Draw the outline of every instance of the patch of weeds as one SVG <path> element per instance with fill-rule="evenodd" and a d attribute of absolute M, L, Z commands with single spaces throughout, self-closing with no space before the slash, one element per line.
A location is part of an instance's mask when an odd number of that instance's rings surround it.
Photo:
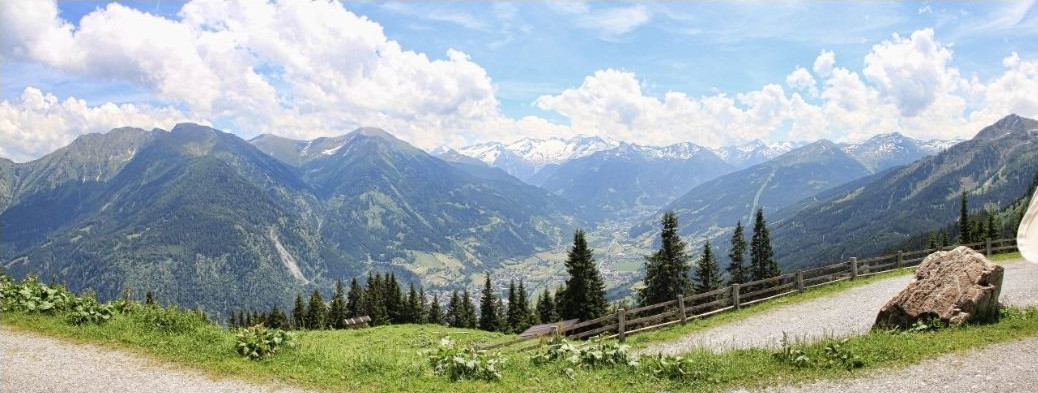
<path fill-rule="evenodd" d="M 773 358 L 780 363 L 791 365 L 797 368 L 842 368 L 849 371 L 855 369 L 865 367 L 865 362 L 854 351 L 847 347 L 848 339 L 838 340 L 828 340 L 821 348 L 821 353 L 811 353 L 803 346 L 793 344 L 784 333 L 779 352 L 773 353 Z"/>
<path fill-rule="evenodd" d="M 621 365 L 634 367 L 638 365 L 638 359 L 629 354 L 629 346 L 614 341 L 597 338 L 589 343 L 583 345 L 579 345 L 564 339 L 557 340 L 549 344 L 544 352 L 532 356 L 531 361 L 536 364 L 543 364 L 555 361 L 562 360 L 574 365 L 594 368 L 596 367 Z"/>
<path fill-rule="evenodd" d="M 452 382 L 462 379 L 467 379 L 491 381 L 496 381 L 502 378 L 499 366 L 503 361 L 503 357 L 496 353 L 491 353 L 468 346 L 460 346 L 448 337 L 444 337 L 435 353 L 428 355 L 435 375 L 445 376 Z"/>
<path fill-rule="evenodd" d="M 236 341 L 236 350 L 238 354 L 251 360 L 260 360 L 274 355 L 282 347 L 295 347 L 294 338 L 291 334 L 279 329 L 269 329 L 260 324 L 247 328 L 242 328 L 237 331 L 235 335 Z"/>
<path fill-rule="evenodd" d="M 696 364 L 692 359 L 687 357 L 656 354 L 657 355 L 647 356 L 642 363 L 646 373 L 660 379 L 665 379 L 687 381 L 704 381 L 712 383 L 720 383 L 719 379 L 711 372 Z"/>

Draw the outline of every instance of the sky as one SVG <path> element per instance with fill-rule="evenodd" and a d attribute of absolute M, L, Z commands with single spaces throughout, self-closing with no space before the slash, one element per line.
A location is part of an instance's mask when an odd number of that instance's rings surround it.
<path fill-rule="evenodd" d="M 764 2 L 449 2 L 225 1 L 221 0 L 110 2 L 0 1 L 0 157 L 29 161 L 70 143 L 77 135 L 125 126 L 168 129 L 183 120 L 205 124 L 249 138 L 266 132 L 300 140 L 341 134 L 363 126 L 379 127 L 419 147 L 460 146 L 489 141 L 594 135 L 648 145 L 691 142 L 710 147 L 763 141 L 860 141 L 878 133 L 898 132 L 921 139 L 967 138 L 1008 113 L 1038 118 L 1038 7 L 1034 2 L 858 2 L 802 1 Z"/>

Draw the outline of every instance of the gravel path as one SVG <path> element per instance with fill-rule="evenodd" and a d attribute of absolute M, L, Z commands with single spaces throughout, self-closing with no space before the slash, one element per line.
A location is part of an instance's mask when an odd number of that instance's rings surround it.
<path fill-rule="evenodd" d="M 39 392 L 178 392 L 304 392 L 298 389 L 279 385 L 264 386 L 231 379 L 213 379 L 198 371 L 185 369 L 137 355 L 86 344 L 75 344 L 31 334 L 4 329 L 0 335 L 0 391 L 32 393 Z"/>
<path fill-rule="evenodd" d="M 837 293 L 833 295 L 776 308 L 749 318 L 701 330 L 672 342 L 659 344 L 643 349 L 640 353 L 658 353 L 673 354 L 686 352 L 694 348 L 704 348 L 716 351 L 741 348 L 760 347 L 777 347 L 785 331 L 791 339 L 811 341 L 826 337 L 843 337 L 867 332 L 873 324 L 876 314 L 885 302 L 892 298 L 911 281 L 911 275 L 886 279 Z M 1021 261 L 1004 264 L 1005 271 L 1000 299 L 1003 303 L 1014 306 L 1029 306 L 1038 304 L 1038 265 Z"/>
<path fill-rule="evenodd" d="M 856 378 L 831 381 L 822 381 L 799 386 L 770 387 L 760 391 L 767 392 L 829 393 L 922 392 L 1038 392 L 1038 338 L 1029 338 L 1022 340 L 992 345 L 963 352 L 941 356 L 903 369 L 870 371 Z"/>

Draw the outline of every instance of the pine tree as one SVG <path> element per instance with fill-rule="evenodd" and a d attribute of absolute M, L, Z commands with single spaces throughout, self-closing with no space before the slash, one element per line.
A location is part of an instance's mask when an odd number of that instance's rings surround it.
<path fill-rule="evenodd" d="M 235 313 L 232 310 L 228 324 L 228 327 L 233 329 L 238 327 L 237 317 Z"/>
<path fill-rule="evenodd" d="M 154 296 L 152 292 L 153 291 L 147 291 L 146 294 L 146 298 L 145 305 L 151 307 L 153 307 L 157 306 Z"/>
<path fill-rule="evenodd" d="M 478 325 L 480 329 L 488 331 L 497 331 L 500 323 L 497 318 L 497 311 L 495 308 L 495 301 L 497 297 L 494 293 L 489 272 L 485 274 L 485 281 L 480 300 L 480 313 Z"/>
<path fill-rule="evenodd" d="M 696 267 L 696 275 L 697 281 L 695 287 L 696 293 L 703 293 L 712 291 L 721 288 L 723 284 L 723 280 L 720 274 L 720 270 L 712 252 L 709 241 L 705 241 L 703 253 Z"/>
<path fill-rule="evenodd" d="M 422 309 L 422 300 L 420 300 L 418 292 L 413 283 L 409 283 L 409 290 L 405 309 L 406 311 L 406 323 L 422 323 L 420 314 Z"/>
<path fill-rule="evenodd" d="M 364 289 L 361 287 L 356 278 L 352 278 L 350 285 L 350 288 L 347 297 L 346 310 L 348 318 L 354 318 L 367 315 L 365 302 L 364 301 Z"/>
<path fill-rule="evenodd" d="M 318 330 L 324 329 L 326 326 L 328 311 L 327 306 L 324 302 L 322 297 L 318 291 L 314 290 L 311 295 L 305 319 L 307 329 Z"/>
<path fill-rule="evenodd" d="M 998 238 L 999 235 L 996 226 L 994 214 L 988 214 L 986 222 L 986 238 L 994 240 Z"/>
<path fill-rule="evenodd" d="M 550 323 L 557 322 L 559 319 L 558 315 L 555 310 L 555 303 L 552 295 L 549 289 L 545 288 L 539 297 L 537 303 L 537 314 L 539 323 Z"/>
<path fill-rule="evenodd" d="M 946 247 L 950 245 L 950 240 L 949 242 L 948 234 L 942 230 L 941 235 L 941 248 Z"/>
<path fill-rule="evenodd" d="M 347 316 L 345 288 L 341 280 L 338 279 L 331 303 L 329 307 L 327 324 L 329 328 L 336 329 L 342 329 L 346 328 L 345 320 Z"/>
<path fill-rule="evenodd" d="M 384 282 L 381 274 L 375 274 L 373 275 L 369 273 L 365 295 L 365 303 L 367 306 L 366 314 L 370 317 L 372 326 L 377 326 L 391 323 L 387 308 L 384 299 Z"/>
<path fill-rule="evenodd" d="M 476 307 L 467 288 L 463 290 L 462 301 L 462 310 L 463 312 L 461 316 L 464 323 L 463 327 L 468 328 L 476 328 L 478 319 L 476 312 Z"/>
<path fill-rule="evenodd" d="M 384 294 L 383 298 L 389 318 L 393 323 L 403 323 L 403 297 L 401 289 L 395 277 L 395 273 L 390 273 L 383 283 Z"/>
<path fill-rule="evenodd" d="M 588 320 L 597 318 L 605 314 L 608 304 L 605 298 L 605 287 L 593 257 L 593 250 L 588 247 L 583 230 L 577 229 L 574 234 L 574 242 L 565 264 L 569 277 L 565 284 L 566 288 L 563 294 L 563 306 L 559 312 L 564 319 L 573 319 Z"/>
<path fill-rule="evenodd" d="M 426 295 L 424 291 L 424 287 L 419 284 L 418 305 L 417 303 L 416 318 L 417 318 L 416 323 L 423 324 L 428 323 L 428 309 L 426 305 Z"/>
<path fill-rule="evenodd" d="M 507 312 L 507 308 L 504 303 L 502 297 L 497 297 L 496 301 L 494 306 L 496 314 L 497 325 L 495 328 L 496 331 L 505 332 L 509 331 Z"/>
<path fill-rule="evenodd" d="M 517 303 L 519 317 L 518 318 L 518 325 L 514 326 L 517 333 L 521 333 L 531 326 L 534 322 L 533 314 L 529 304 L 528 295 L 523 280 L 520 279 L 518 288 Z"/>
<path fill-rule="evenodd" d="M 565 294 L 565 284 L 563 283 L 557 287 L 552 299 L 554 306 L 555 312 L 559 319 L 563 319 L 561 313 L 565 300 L 564 298 Z"/>
<path fill-rule="evenodd" d="M 959 244 L 969 243 L 971 240 L 970 225 L 968 217 L 968 200 L 966 192 L 964 190 L 961 194 L 959 228 Z"/>
<path fill-rule="evenodd" d="M 774 253 L 770 241 L 769 231 L 766 224 L 762 208 L 758 208 L 756 215 L 751 243 L 751 265 L 754 281 L 778 276 L 780 272 L 777 261 L 774 258 Z"/>
<path fill-rule="evenodd" d="M 676 215 L 673 211 L 668 211 L 662 217 L 661 248 L 652 255 L 646 258 L 646 268 L 645 287 L 639 292 L 639 300 L 642 305 L 647 305 L 672 300 L 678 296 L 692 290 L 690 275 L 690 257 L 686 249 L 686 244 L 680 237 L 678 233 L 678 223 Z"/>
<path fill-rule="evenodd" d="M 726 269 L 728 276 L 728 284 L 740 284 L 748 281 L 750 273 L 745 265 L 745 256 L 747 245 L 743 232 L 744 232 L 741 221 L 737 221 L 737 225 L 733 233 L 731 240 L 731 248 L 728 255 L 730 262 Z"/>
<path fill-rule="evenodd" d="M 428 314 L 426 320 L 426 322 L 430 324 L 441 325 L 445 324 L 446 322 L 439 303 L 438 295 L 434 294 L 428 308 Z"/>
<path fill-rule="evenodd" d="M 464 321 L 462 315 L 463 313 L 461 300 L 456 290 L 451 292 L 452 293 L 447 310 L 446 317 L 448 325 L 452 327 L 463 327 Z"/>
<path fill-rule="evenodd" d="M 286 315 L 281 311 L 277 305 L 273 305 L 271 311 L 267 315 L 265 319 L 265 325 L 268 327 L 278 329 L 285 329 L 287 324 Z"/>
<path fill-rule="evenodd" d="M 521 320 L 521 311 L 519 307 L 519 303 L 516 283 L 514 280 L 510 280 L 508 291 L 508 307 L 507 307 L 505 328 L 503 331 L 511 333 L 516 331 L 517 328 L 522 324 Z"/>
<path fill-rule="evenodd" d="M 298 329 L 304 329 L 305 327 L 306 310 L 301 294 L 297 294 L 292 314 L 293 318 L 293 328 Z"/>
<path fill-rule="evenodd" d="M 927 248 L 930 249 L 935 249 L 938 247 L 937 240 L 937 236 L 936 231 L 932 231 L 930 234 L 928 243 Z"/>

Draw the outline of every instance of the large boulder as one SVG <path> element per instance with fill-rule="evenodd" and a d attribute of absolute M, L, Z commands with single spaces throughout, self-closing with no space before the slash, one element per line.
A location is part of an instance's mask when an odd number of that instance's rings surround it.
<path fill-rule="evenodd" d="M 943 322 L 956 325 L 966 322 L 989 321 L 998 315 L 998 302 L 1003 276 L 1003 268 L 987 260 L 984 255 L 964 246 L 960 246 L 950 251 L 943 252 L 939 251 L 929 255 L 916 269 L 915 280 L 882 307 L 875 321 L 874 328 L 909 327 L 921 319 L 939 318 Z"/>

